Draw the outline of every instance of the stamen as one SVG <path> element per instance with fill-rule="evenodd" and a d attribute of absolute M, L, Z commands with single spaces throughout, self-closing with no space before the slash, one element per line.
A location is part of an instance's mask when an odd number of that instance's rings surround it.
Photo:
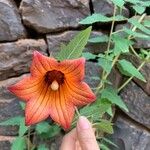
<path fill-rule="evenodd" d="M 50 86 L 52 90 L 56 91 L 57 89 L 58 91 L 59 85 L 58 83 L 55 79 L 51 84 L 51 86 Z"/>

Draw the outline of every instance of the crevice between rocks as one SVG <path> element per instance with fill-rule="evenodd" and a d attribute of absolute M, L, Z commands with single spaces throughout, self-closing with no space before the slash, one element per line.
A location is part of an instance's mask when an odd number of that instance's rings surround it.
<path fill-rule="evenodd" d="M 142 129 L 143 130 L 148 131 L 146 132 L 150 132 L 150 129 L 142 124 L 143 123 L 140 123 L 129 116 L 123 111 L 119 108 L 117 107 L 114 118 L 113 117 L 113 121 L 114 123 L 117 119 L 119 115 L 121 118 L 124 118 L 131 122 L 132 124 Z"/>

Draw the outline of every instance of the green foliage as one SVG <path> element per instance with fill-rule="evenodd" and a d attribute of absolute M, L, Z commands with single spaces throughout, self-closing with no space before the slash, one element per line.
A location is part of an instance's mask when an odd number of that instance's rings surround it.
<path fill-rule="evenodd" d="M 19 136 L 22 136 L 27 132 L 28 128 L 25 124 L 25 121 L 23 117 L 22 119 L 20 119 L 19 133 Z"/>
<path fill-rule="evenodd" d="M 114 20 L 117 21 L 121 21 L 126 20 L 126 18 L 120 15 L 115 16 L 115 20 L 114 17 L 108 17 L 101 14 L 93 13 L 95 14 L 91 14 L 93 15 L 87 17 L 79 22 L 81 24 L 92 24 L 98 22 L 110 22 Z"/>
<path fill-rule="evenodd" d="M 86 60 L 94 59 L 98 56 L 88 52 L 83 52 L 82 55 L 85 59 L 86 57 Z"/>
<path fill-rule="evenodd" d="M 132 64 L 132 63 L 124 59 L 123 59 L 119 61 L 118 66 L 119 69 L 121 73 L 127 76 L 133 76 L 145 82 L 146 82 L 145 78 L 143 76 Z"/>
<path fill-rule="evenodd" d="M 106 120 L 101 120 L 100 122 L 95 124 L 94 127 L 96 127 L 96 129 L 107 133 L 109 134 L 113 134 L 113 129 L 112 125 L 113 125 L 110 121 Z"/>
<path fill-rule="evenodd" d="M 48 149 L 43 143 L 41 146 L 40 144 L 37 150 L 48 150 Z"/>
<path fill-rule="evenodd" d="M 108 100 L 113 104 L 115 104 L 121 108 L 128 112 L 128 108 L 127 107 L 120 97 L 117 93 L 118 92 L 113 89 L 113 88 L 107 87 L 109 88 L 105 88 L 103 91 L 102 89 L 101 98 L 104 98 Z"/>
<path fill-rule="evenodd" d="M 123 7 L 125 3 L 124 0 L 111 0 L 115 5 L 121 8 Z"/>
<path fill-rule="evenodd" d="M 18 117 L 14 117 L 0 123 L 0 125 L 20 125 L 20 121 L 21 121 L 23 117 L 21 116 L 16 116 Z"/>
<path fill-rule="evenodd" d="M 91 38 L 87 41 L 90 41 L 88 42 L 95 43 L 108 42 L 109 39 L 108 36 L 104 35 L 103 36 L 99 36 Z"/>
<path fill-rule="evenodd" d="M 26 141 L 25 137 L 17 137 L 12 143 L 12 145 L 11 150 L 26 150 Z"/>
<path fill-rule="evenodd" d="M 88 41 L 91 31 L 92 27 L 88 27 L 88 28 L 80 32 L 71 40 L 69 44 L 65 46 L 64 44 L 61 48 L 61 51 L 58 53 L 57 58 L 57 59 L 61 61 L 67 59 L 72 59 L 80 57 L 82 54 L 82 52 L 84 48 Z"/>

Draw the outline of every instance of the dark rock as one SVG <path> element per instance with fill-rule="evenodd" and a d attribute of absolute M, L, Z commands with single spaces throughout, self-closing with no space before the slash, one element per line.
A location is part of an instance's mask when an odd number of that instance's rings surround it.
<path fill-rule="evenodd" d="M 86 62 L 85 75 L 85 81 L 89 84 L 91 88 L 95 89 L 98 85 L 100 81 L 100 76 L 102 72 L 102 70 L 100 66 L 96 63 L 90 62 Z M 120 84 L 122 79 L 122 77 L 119 72 L 115 69 L 113 69 L 108 78 L 110 81 L 111 83 L 112 81 L 113 86 L 117 88 Z M 99 81 L 98 79 L 99 77 Z M 93 77 L 95 78 L 92 78 Z"/>
<path fill-rule="evenodd" d="M 113 16 L 114 6 L 112 2 L 107 0 L 92 0 L 93 2 L 93 8 L 95 13 L 99 13 L 104 15 L 107 16 Z M 124 7 L 122 11 L 122 15 L 126 17 L 129 17 L 129 10 Z M 118 9 L 116 14 L 120 14 L 119 10 Z"/>
<path fill-rule="evenodd" d="M 111 137 L 113 142 L 117 145 L 118 145 L 119 148 L 115 148 L 112 146 L 111 145 L 111 150 L 143 150 L 149 150 L 150 146 L 150 132 L 144 129 L 139 126 L 138 126 L 125 118 L 123 118 L 119 116 L 116 121 L 114 127 L 114 133 Z"/>
<path fill-rule="evenodd" d="M 73 37 L 80 31 L 66 31 L 66 32 L 59 34 L 55 34 L 53 35 L 49 34 L 46 36 L 48 45 L 49 52 L 53 55 L 55 56 L 56 53 L 59 52 L 60 48 L 60 46 L 63 42 L 65 44 L 69 43 L 70 40 L 74 38 Z M 95 44 L 97 43 L 91 44 L 93 43 L 88 43 L 85 48 L 84 52 L 90 52 L 96 54 L 100 53 L 105 51 L 107 47 L 107 43 L 101 43 Z M 96 31 L 98 32 L 92 32 L 91 37 L 101 36 L 105 34 L 101 32 Z"/>
<path fill-rule="evenodd" d="M 134 81 L 140 86 L 141 86 L 141 87 L 150 97 L 150 62 L 147 62 L 140 70 L 141 74 L 142 73 L 146 80 L 146 82 L 144 82 L 136 78 L 133 78 Z M 141 60 L 140 62 L 140 59 L 132 55 L 131 54 L 129 58 L 129 56 L 125 56 L 125 58 L 129 60 L 134 66 L 139 67 L 142 62 Z"/>
<path fill-rule="evenodd" d="M 4 106 L 0 107 L 0 122 L 2 122 L 9 119 L 10 118 L 17 116 L 19 116 L 23 114 L 22 110 L 20 106 L 19 101 L 13 101 L 9 103 L 4 107 L 2 107 Z M 18 129 L 18 127 L 17 126 L 13 126 L 7 125 L 9 126 L 0 126 L 0 135 L 7 135 L 5 136 L 11 135 L 9 136 L 15 135 L 13 136 L 17 135 Z"/>
<path fill-rule="evenodd" d="M 8 141 L 0 141 L 0 150 L 10 150 L 11 148 L 11 143 Z"/>
<path fill-rule="evenodd" d="M 78 23 L 81 19 L 90 14 L 89 3 L 88 5 L 89 1 L 87 0 L 83 1 L 73 0 L 57 0 L 53 1 L 49 0 L 22 0 L 20 7 L 20 9 L 23 19 L 24 24 L 33 28 L 38 32 L 43 33 L 53 32 L 66 29 L 67 28 L 75 28 L 79 26 Z"/>
<path fill-rule="evenodd" d="M 26 36 L 25 28 L 23 26 L 21 22 L 21 19 L 19 13 L 15 4 L 12 0 L 1 0 L 0 3 L 0 16 L 1 14 L 0 19 L 0 41 L 13 41 L 18 39 L 23 38 Z"/>
<path fill-rule="evenodd" d="M 24 73 L 29 72 L 29 67 L 31 63 L 32 58 L 32 54 L 34 50 L 37 50 L 41 52 L 46 53 L 47 46 L 44 40 L 43 39 L 37 40 L 25 39 L 27 40 L 20 40 L 16 42 L 15 42 L 0 44 L 0 80 L 6 79 L 9 77 L 18 76 Z"/>
<path fill-rule="evenodd" d="M 130 83 L 125 87 L 121 93 L 121 96 L 124 101 L 126 104 L 129 110 L 129 113 L 127 113 L 129 116 L 138 122 L 142 124 L 148 128 L 150 129 L 150 97 L 145 93 L 144 92 L 144 91 L 133 82 Z"/>

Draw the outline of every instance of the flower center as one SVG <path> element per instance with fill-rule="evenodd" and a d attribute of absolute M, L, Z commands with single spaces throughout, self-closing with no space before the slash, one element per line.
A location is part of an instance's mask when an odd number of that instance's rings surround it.
<path fill-rule="evenodd" d="M 61 71 L 53 70 L 52 71 L 48 71 L 45 76 L 45 81 L 49 86 L 50 84 L 51 89 L 55 91 L 58 90 L 59 86 L 60 85 L 64 83 L 64 75 Z"/>

